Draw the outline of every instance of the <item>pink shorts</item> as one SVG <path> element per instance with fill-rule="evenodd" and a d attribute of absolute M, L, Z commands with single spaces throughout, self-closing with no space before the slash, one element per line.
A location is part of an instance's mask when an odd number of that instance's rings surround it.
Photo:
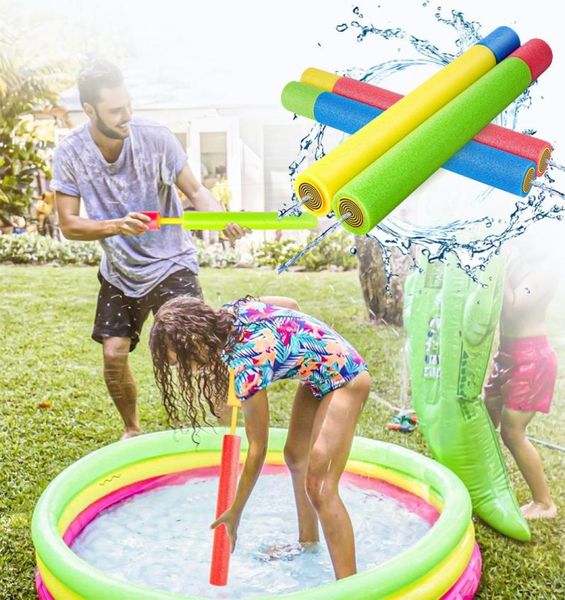
<path fill-rule="evenodd" d="M 526 338 L 501 338 L 499 350 L 495 356 L 493 370 L 485 387 L 485 398 L 500 397 L 507 408 L 520 411 L 549 413 L 557 376 L 557 358 L 545 335 Z"/>

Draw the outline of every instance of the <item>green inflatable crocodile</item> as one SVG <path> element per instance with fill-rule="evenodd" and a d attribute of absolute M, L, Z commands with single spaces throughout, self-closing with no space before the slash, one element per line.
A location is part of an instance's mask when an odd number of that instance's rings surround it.
<path fill-rule="evenodd" d="M 481 275 L 481 284 L 474 283 L 468 275 L 453 262 L 422 263 L 422 272 L 414 272 L 408 278 L 405 285 L 404 318 L 408 341 L 407 348 L 413 404 L 429 448 L 436 459 L 457 474 L 467 487 L 473 503 L 474 512 L 490 526 L 507 536 L 522 541 L 530 541 L 530 531 L 523 517 L 511 487 L 496 433 L 481 398 L 482 386 L 489 363 L 491 348 L 502 304 L 504 261 L 496 256 Z"/>

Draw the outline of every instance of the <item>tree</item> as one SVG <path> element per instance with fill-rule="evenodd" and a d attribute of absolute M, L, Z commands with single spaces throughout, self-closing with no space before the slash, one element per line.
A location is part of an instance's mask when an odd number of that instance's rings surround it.
<path fill-rule="evenodd" d="M 365 236 L 356 236 L 356 245 L 359 264 L 359 279 L 370 320 L 376 322 L 382 321 L 394 325 L 402 325 L 403 289 L 409 259 L 401 254 L 399 250 L 393 249 L 390 253 L 390 263 L 392 274 L 387 287 L 387 274 L 384 267 L 382 251 L 377 242 Z"/>
<path fill-rule="evenodd" d="M 21 46 L 16 37 L 0 29 L 0 221 L 7 225 L 9 215 L 26 215 L 32 201 L 35 180 L 39 171 L 43 171 L 49 176 L 49 159 L 54 140 L 55 122 L 58 95 L 71 84 L 69 61 L 42 62 L 35 57 L 26 57 L 18 50 Z"/>

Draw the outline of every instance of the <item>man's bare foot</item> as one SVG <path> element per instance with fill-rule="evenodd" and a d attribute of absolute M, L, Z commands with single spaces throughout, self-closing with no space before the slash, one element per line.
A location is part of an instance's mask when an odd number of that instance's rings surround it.
<path fill-rule="evenodd" d="M 532 501 L 520 508 L 525 519 L 529 520 L 540 519 L 554 519 L 557 515 L 557 510 L 555 504 L 552 503 L 548 505 Z"/>
<path fill-rule="evenodd" d="M 120 440 L 123 440 L 138 436 L 142 433 L 140 429 L 126 429 L 125 433 L 121 436 Z"/>

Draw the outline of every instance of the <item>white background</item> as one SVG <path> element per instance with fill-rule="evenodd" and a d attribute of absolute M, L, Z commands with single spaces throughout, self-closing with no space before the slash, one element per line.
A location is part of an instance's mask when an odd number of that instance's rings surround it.
<path fill-rule="evenodd" d="M 353 3 L 347 0 L 287 0 L 281 1 L 235 0 L 124 0 L 0 0 L 0 15 L 5 24 L 12 22 L 30 32 L 28 43 L 43 55 L 93 52 L 105 54 L 124 63 L 128 69 L 142 75 L 148 88 L 165 82 L 187 92 L 183 99 L 189 105 L 226 104 L 278 104 L 282 87 L 290 80 L 298 79 L 304 68 L 314 65 L 327 70 L 340 70 L 355 66 L 366 68 L 389 59 L 409 54 L 406 43 L 380 40 L 371 35 L 362 43 L 356 43 L 354 29 L 338 34 L 336 25 L 354 20 L 353 7 L 359 5 L 365 21 L 380 28 L 399 27 L 419 37 L 430 40 L 442 50 L 453 52 L 455 35 L 452 29 L 435 21 L 434 14 L 439 3 L 443 17 L 448 17 L 452 9 L 463 11 L 466 19 L 482 23 L 481 33 L 485 35 L 500 24 L 513 27 L 524 41 L 533 37 L 544 38 L 554 50 L 554 65 L 541 77 L 538 92 L 545 97 L 532 110 L 525 127 L 537 128 L 540 136 L 556 142 L 565 134 L 565 127 L 560 116 L 563 101 L 559 90 L 565 83 L 564 3 L 555 1 L 489 0 L 452 0 L 445 2 L 432 1 L 424 8 L 422 0 L 375 0 Z"/>

